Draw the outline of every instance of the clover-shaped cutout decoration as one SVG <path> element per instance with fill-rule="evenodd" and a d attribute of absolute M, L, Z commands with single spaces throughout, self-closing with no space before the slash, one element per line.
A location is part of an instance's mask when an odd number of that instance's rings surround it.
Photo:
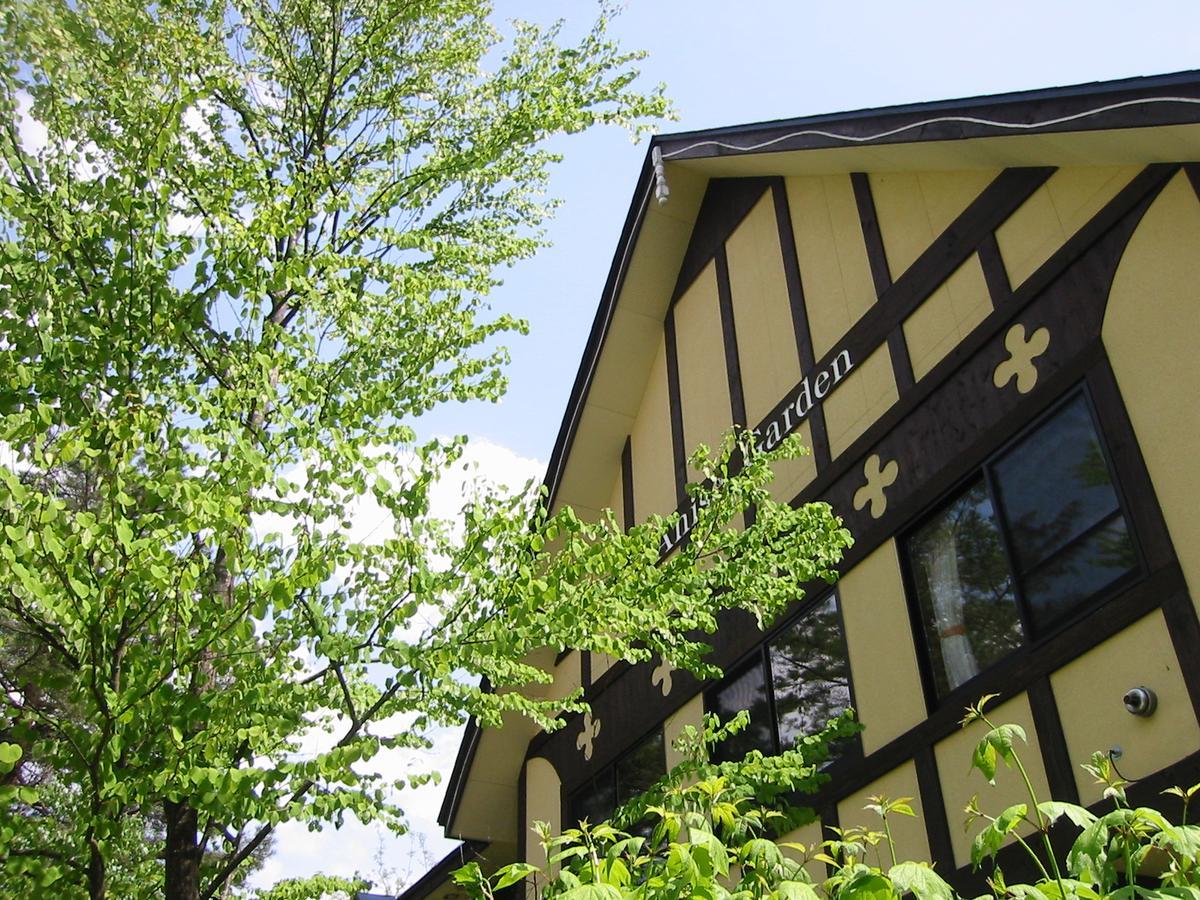
<path fill-rule="evenodd" d="M 593 715 L 589 712 L 584 714 L 582 732 L 577 738 L 576 743 L 577 749 L 581 750 L 585 760 L 591 760 L 593 753 L 593 744 L 601 729 L 601 723 L 599 719 L 593 719 Z"/>
<path fill-rule="evenodd" d="M 1002 361 L 994 371 L 993 382 L 996 388 L 1002 388 L 1015 378 L 1017 390 L 1022 394 L 1030 392 L 1036 384 L 1038 377 L 1038 371 L 1033 361 L 1046 351 L 1050 342 L 1050 331 L 1044 327 L 1037 329 L 1026 340 L 1026 328 L 1022 323 L 1016 323 L 1008 331 L 1005 338 L 1005 346 L 1009 353 L 1009 357 Z"/>
<path fill-rule="evenodd" d="M 883 515 L 887 507 L 887 498 L 884 490 L 898 480 L 899 466 L 896 460 L 890 460 L 883 466 L 879 454 L 872 454 L 865 462 L 863 472 L 866 483 L 856 491 L 853 500 L 854 509 L 861 510 L 870 503 L 870 515 L 877 520 Z"/>
<path fill-rule="evenodd" d="M 652 670 L 651 677 L 652 685 L 656 685 L 660 687 L 661 692 L 664 697 L 668 696 L 673 688 L 672 675 L 674 669 L 664 660 Z"/>

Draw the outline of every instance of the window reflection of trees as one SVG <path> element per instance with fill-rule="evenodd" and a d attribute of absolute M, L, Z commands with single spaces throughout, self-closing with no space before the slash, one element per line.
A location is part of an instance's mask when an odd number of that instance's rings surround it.
<path fill-rule="evenodd" d="M 831 596 L 773 642 L 770 649 L 770 661 L 781 749 L 791 748 L 798 738 L 818 731 L 829 721 L 851 705 L 849 667 L 836 601 Z"/>
<path fill-rule="evenodd" d="M 811 608 L 757 653 L 754 661 L 709 695 L 708 708 L 726 721 L 742 709 L 750 712 L 750 725 L 745 731 L 724 741 L 716 752 L 720 760 L 738 759 L 754 748 L 769 755 L 792 747 L 800 737 L 816 732 L 851 705 L 850 669 L 836 596 L 832 595 Z"/>

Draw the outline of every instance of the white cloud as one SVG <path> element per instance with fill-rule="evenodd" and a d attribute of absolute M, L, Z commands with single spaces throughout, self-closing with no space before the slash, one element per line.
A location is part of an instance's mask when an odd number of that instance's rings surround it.
<path fill-rule="evenodd" d="M 32 156 L 45 148 L 48 142 L 48 131 L 44 124 L 32 116 L 32 99 L 26 91 L 19 91 L 16 96 L 16 111 L 18 135 L 22 148 Z"/>

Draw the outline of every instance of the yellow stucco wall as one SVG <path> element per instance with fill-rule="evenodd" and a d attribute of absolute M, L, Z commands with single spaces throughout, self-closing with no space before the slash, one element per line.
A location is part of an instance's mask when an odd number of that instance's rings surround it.
<path fill-rule="evenodd" d="M 539 821 L 548 822 L 554 835 L 562 832 L 562 819 L 561 782 L 553 765 L 543 757 L 533 757 L 525 762 L 525 795 L 527 826 Z M 531 832 L 525 835 L 528 862 L 543 867 L 547 866 L 547 856 L 536 836 Z M 556 864 L 551 870 L 557 872 Z"/>
<path fill-rule="evenodd" d="M 775 477 L 768 488 L 770 494 L 776 501 L 788 503 L 816 476 L 816 467 L 815 458 L 812 453 L 811 423 L 806 420 L 794 432 L 808 452 L 804 455 L 793 459 L 777 461 L 772 467 Z"/>
<path fill-rule="evenodd" d="M 714 448 L 732 423 L 729 389 L 714 263 L 710 263 L 679 300 L 674 308 L 685 450 L 689 457 L 700 443 Z M 689 481 L 697 481 L 697 473 L 689 467 Z"/>
<path fill-rule="evenodd" d="M 906 797 L 916 816 L 910 817 L 900 814 L 888 814 L 888 824 L 896 849 L 897 858 L 901 860 L 929 861 L 931 857 L 924 821 L 924 811 L 919 798 L 920 794 L 915 765 L 908 761 L 838 803 L 839 827 L 861 826 L 876 831 L 883 831 L 882 822 L 877 813 L 866 809 L 872 797 L 885 797 L 891 801 Z M 879 845 L 881 856 L 877 861 L 884 869 L 890 866 L 890 857 L 885 847 Z"/>
<path fill-rule="evenodd" d="M 899 398 L 887 344 L 881 344 L 866 360 L 856 361 L 850 373 L 823 401 L 832 458 L 836 458 Z"/>
<path fill-rule="evenodd" d="M 979 796 L 979 807 L 993 816 L 1016 803 L 1029 803 L 1029 798 L 1019 772 L 999 764 L 995 786 L 990 786 L 977 770 L 968 770 L 974 747 L 987 730 L 985 723 L 975 722 L 966 729 L 956 732 L 936 745 L 935 752 L 956 866 L 968 865 L 970 861 L 970 847 L 974 837 L 986 823 L 977 821 L 969 830 L 964 830 L 965 809 L 974 794 Z M 986 711 L 989 719 L 997 725 L 1013 723 L 1022 726 L 1030 743 L 1017 742 L 1017 750 L 1040 802 L 1051 798 L 1027 696 L 1022 694 Z"/>
<path fill-rule="evenodd" d="M 973 254 L 930 296 L 904 321 L 903 328 L 915 379 L 919 381 L 951 351 L 985 318 L 992 308 L 991 300 L 977 254 Z"/>
<path fill-rule="evenodd" d="M 929 246 L 979 195 L 998 174 L 998 170 L 979 169 L 944 172 L 922 172 L 872 173 L 869 179 L 884 247 L 892 279 L 896 281 Z"/>
<path fill-rule="evenodd" d="M 1014 289 L 1022 283 L 1126 185 L 1140 170 L 1136 167 L 1071 167 L 1057 170 L 997 231 L 996 236 L 1009 279 Z"/>
<path fill-rule="evenodd" d="M 612 491 L 608 505 L 608 508 L 613 512 L 616 522 L 619 527 L 623 526 L 624 520 L 623 478 L 619 469 L 615 477 Z"/>
<path fill-rule="evenodd" d="M 1135 779 L 1151 774 L 1200 749 L 1200 732 L 1163 615 L 1157 610 L 1052 675 L 1051 682 L 1082 802 L 1091 803 L 1101 799 L 1103 788 L 1078 766 L 1089 759 L 1094 751 L 1106 751 L 1118 745 L 1124 753 L 1117 765 L 1126 776 Z M 1140 686 L 1151 688 L 1158 696 L 1158 708 L 1151 717 L 1135 717 L 1125 710 L 1121 699 L 1127 690 Z"/>
<path fill-rule="evenodd" d="M 630 436 L 633 477 L 635 513 L 642 522 L 651 514 L 670 514 L 678 506 L 676 501 L 665 351 L 665 341 L 661 340 L 647 383 L 646 391 Z"/>
<path fill-rule="evenodd" d="M 1111 288 L 1102 337 L 1194 602 L 1200 600 L 1200 518 L 1196 509 L 1200 491 L 1200 468 L 1195 461 L 1200 442 L 1200 413 L 1194 403 L 1200 388 L 1200 355 L 1195 344 L 1200 331 L 1200 204 L 1183 172 L 1173 179 L 1147 212 L 1127 247 Z M 1188 398 L 1182 408 L 1179 398 Z"/>
<path fill-rule="evenodd" d="M 697 694 L 682 707 L 666 719 L 663 727 L 666 752 L 666 764 L 668 771 L 683 761 L 683 756 L 674 749 L 673 745 L 680 735 L 685 727 L 690 725 L 700 730 L 703 724 L 704 707 L 703 694 Z"/>
<path fill-rule="evenodd" d="M 783 266 L 772 193 L 768 191 L 725 243 L 743 390 L 748 422 L 753 427 L 800 381 L 800 365 Z"/>
<path fill-rule="evenodd" d="M 803 845 L 806 851 L 802 854 L 796 848 L 784 848 L 783 853 L 790 858 L 796 860 L 804 859 L 806 870 L 813 881 L 819 884 L 828 877 L 825 864 L 812 858 L 817 853 L 821 852 L 821 845 L 823 838 L 821 822 L 817 820 L 790 832 L 779 839 L 780 843 L 794 843 Z"/>
<path fill-rule="evenodd" d="M 864 752 L 869 754 L 926 718 L 926 709 L 915 650 L 911 638 L 911 630 L 895 540 L 888 540 L 841 578 L 838 585 L 858 715 L 865 728 L 862 738 Z"/>
<path fill-rule="evenodd" d="M 849 175 L 789 177 L 785 181 L 815 356 L 819 360 L 874 303 L 876 298 L 852 187 Z"/>

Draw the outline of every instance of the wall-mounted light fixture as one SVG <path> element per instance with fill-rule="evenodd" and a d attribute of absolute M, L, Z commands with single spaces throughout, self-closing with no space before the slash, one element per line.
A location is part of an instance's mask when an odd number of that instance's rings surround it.
<path fill-rule="evenodd" d="M 1146 717 L 1152 716 L 1157 707 L 1157 696 L 1153 690 L 1144 686 L 1140 686 L 1128 690 L 1123 697 L 1123 703 L 1127 712 L 1135 716 Z"/>

